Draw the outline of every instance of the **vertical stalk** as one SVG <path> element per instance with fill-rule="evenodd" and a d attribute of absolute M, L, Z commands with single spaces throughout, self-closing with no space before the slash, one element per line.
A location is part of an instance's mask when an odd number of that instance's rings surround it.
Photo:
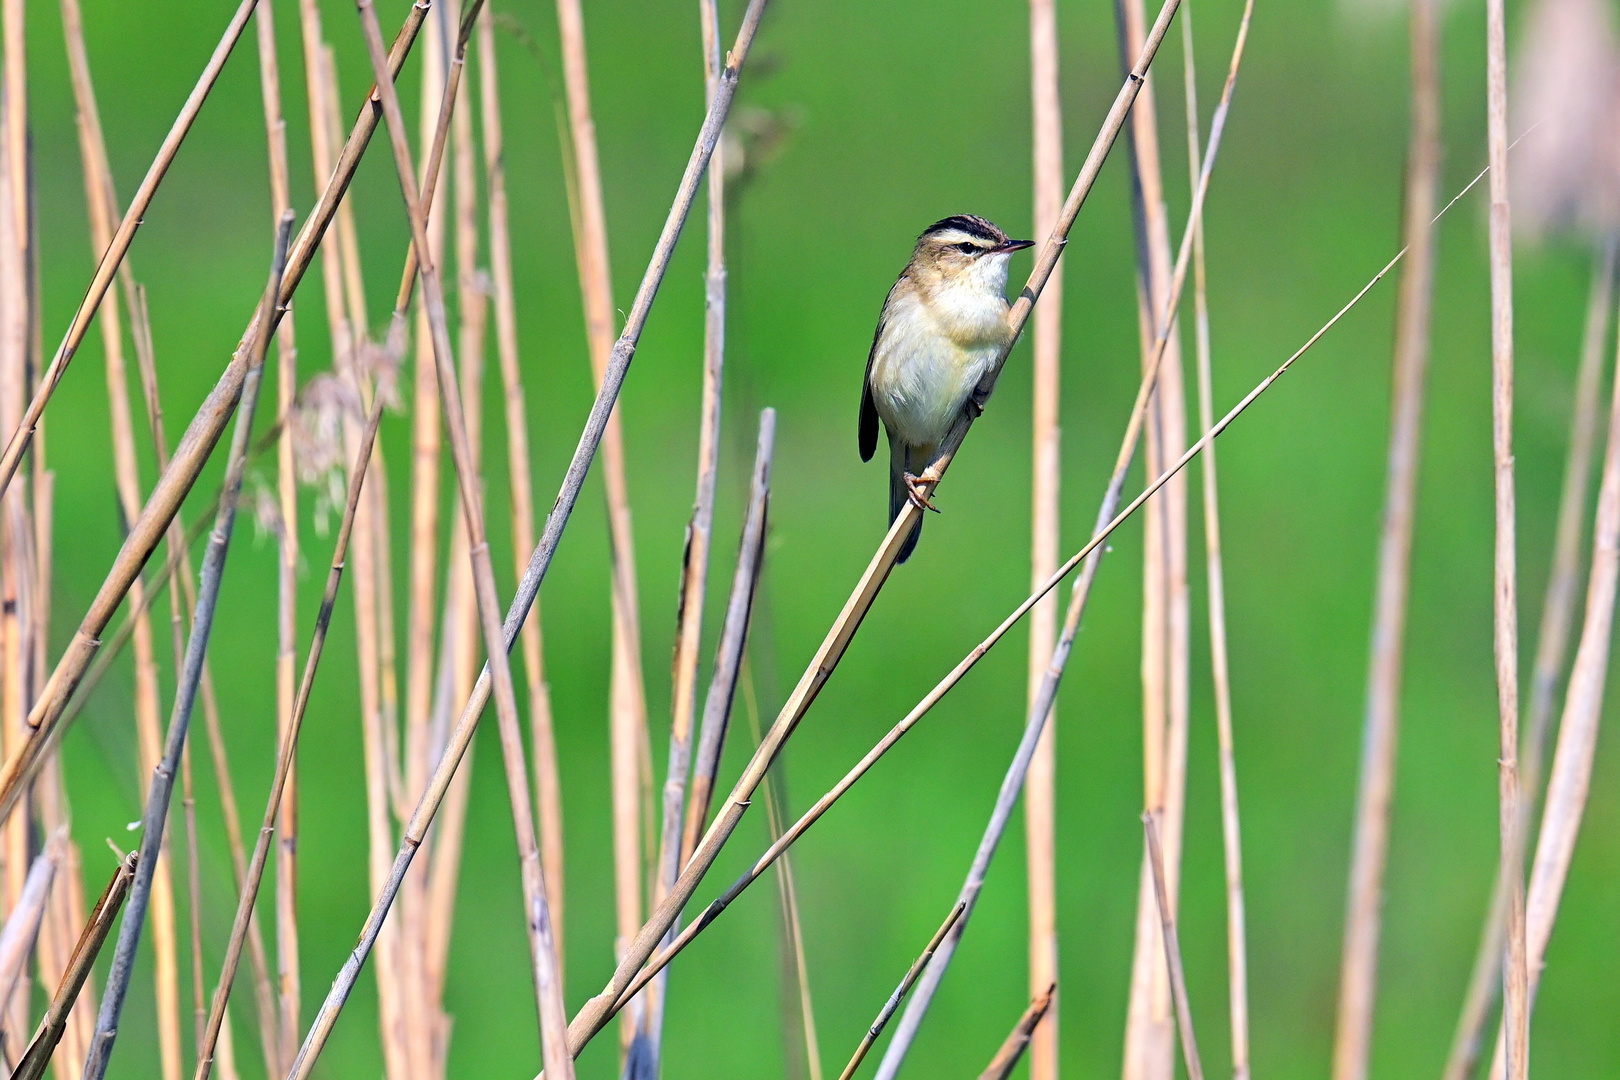
<path fill-rule="evenodd" d="M 1504 0 L 1487 0 L 1487 115 L 1490 206 L 1489 229 L 1492 323 L 1492 401 L 1496 523 L 1494 607 L 1494 640 L 1500 721 L 1499 812 L 1502 866 L 1507 869 L 1508 893 L 1504 971 L 1504 1026 L 1508 1080 L 1525 1080 L 1528 1067 L 1529 1018 L 1522 832 L 1518 808 L 1518 673 L 1515 492 L 1512 431 L 1514 382 L 1511 220 L 1508 191 L 1506 54 Z"/>
<path fill-rule="evenodd" d="M 280 811 L 281 841 L 277 851 L 275 906 L 277 981 L 276 1031 L 260 1035 L 266 1045 L 267 1071 L 281 1076 L 295 1052 L 299 1027 L 300 998 L 297 917 L 297 773 L 290 770 Z M 297 583 L 299 548 L 296 478 L 291 425 L 284 420 L 277 442 L 277 496 L 278 518 L 276 690 L 277 741 L 280 746 L 289 743 L 296 687 Z M 292 207 L 285 122 L 282 107 L 273 0 L 263 0 L 255 12 L 262 101 L 265 120 L 272 214 L 278 219 Z M 297 351 L 293 314 L 290 310 L 277 336 L 277 415 L 286 418 L 291 414 L 297 390 Z M 200 1033 L 198 1055 L 201 1060 L 204 1037 Z"/>
<path fill-rule="evenodd" d="M 1366 1080 L 1372 1033 L 1385 869 L 1394 785 L 1411 553 L 1422 428 L 1424 384 L 1429 356 L 1435 252 L 1434 216 L 1440 160 L 1438 4 L 1433 0 L 1414 0 L 1410 7 L 1411 127 L 1405 185 L 1403 239 L 1408 258 L 1402 270 L 1396 319 L 1385 499 L 1379 544 L 1378 573 L 1368 669 L 1362 751 L 1342 953 L 1333 1064 L 1333 1080 Z"/>
<path fill-rule="evenodd" d="M 1177 907 L 1185 778 L 1189 619 L 1186 562 L 1186 478 L 1177 476 L 1147 506 L 1144 530 L 1143 654 L 1144 810 L 1162 813 L 1166 884 L 1172 914 Z M 1170 291 L 1171 260 L 1168 215 L 1163 193 L 1153 81 L 1149 74 L 1129 119 L 1136 233 L 1138 309 L 1144 368 L 1154 345 L 1167 329 L 1154 322 Z M 1174 1018 L 1167 970 L 1158 943 L 1159 929 L 1146 850 L 1139 879 L 1135 948 L 1127 1023 L 1124 1071 L 1125 1080 L 1168 1080 L 1174 1064 Z M 1144 437 L 1144 463 L 1152 476 L 1181 454 L 1185 445 L 1185 409 L 1178 325 L 1172 316 Z M 1142 0 L 1116 0 L 1123 67 L 1140 51 L 1146 24 Z"/>
<path fill-rule="evenodd" d="M 1215 698 L 1227 915 L 1228 991 L 1234 1080 L 1250 1080 L 1248 984 L 1246 950 L 1246 922 L 1242 875 L 1241 833 L 1235 762 L 1225 608 L 1224 574 L 1218 494 L 1218 472 L 1213 441 L 1203 450 L 1201 462 L 1212 679 Z M 1203 220 L 1201 214 L 1192 224 L 1199 420 L 1200 430 L 1207 431 L 1214 425 L 1210 328 Z M 1190 182 L 1196 191 L 1201 170 L 1198 97 L 1190 5 L 1183 8 L 1182 25 Z M 1253 0 L 1246 0 L 1244 19 L 1252 16 Z"/>
<path fill-rule="evenodd" d="M 517 576 L 522 576 L 525 553 L 535 547 L 533 490 L 529 459 L 529 429 L 518 348 L 496 47 L 492 14 L 485 8 L 478 23 L 484 153 L 489 206 L 490 253 L 497 349 L 503 384 L 512 511 L 513 545 Z M 550 698 L 544 669 L 541 618 L 537 603 L 523 622 L 520 637 L 529 701 L 541 853 L 559 965 L 558 978 L 564 974 L 564 865 L 560 787 Z"/>
<path fill-rule="evenodd" d="M 1033 450 L 1031 578 L 1036 586 L 1051 575 L 1059 560 L 1061 463 L 1060 394 L 1062 313 L 1062 264 L 1057 265 L 1043 292 L 1047 302 L 1034 311 L 1033 392 L 1032 418 Z M 1028 984 L 1033 997 L 1056 985 L 1058 973 L 1058 934 L 1056 922 L 1055 722 L 1048 722 L 1032 759 L 1025 797 L 1029 932 Z M 1062 211 L 1064 178 L 1056 0 L 1030 0 L 1030 14 L 1035 236 L 1050 236 Z M 1026 709 L 1033 706 L 1051 656 L 1057 632 L 1057 596 L 1051 593 L 1031 610 Z M 1058 1003 L 1056 991 L 1034 1030 L 1029 1052 L 1031 1080 L 1057 1080 L 1059 1064 Z"/>
<path fill-rule="evenodd" d="M 616 408 L 609 415 L 601 446 L 601 471 L 606 489 L 612 556 L 613 647 L 611 708 L 612 786 L 616 912 L 615 956 L 620 958 L 641 925 L 640 767 L 642 742 L 646 739 L 646 715 L 641 664 L 635 554 L 631 532 L 621 420 Z M 597 388 L 603 385 L 615 340 L 611 277 L 599 161 L 591 106 L 580 0 L 556 0 L 578 210 L 576 252 L 591 363 Z M 640 1024 L 639 1010 L 633 1010 L 621 1028 L 621 1051 L 625 1053 Z"/>

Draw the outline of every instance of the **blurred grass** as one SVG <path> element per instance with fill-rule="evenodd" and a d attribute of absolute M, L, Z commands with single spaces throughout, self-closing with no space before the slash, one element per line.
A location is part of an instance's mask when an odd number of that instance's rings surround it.
<path fill-rule="evenodd" d="M 977 211 L 1022 234 L 1029 219 L 1027 22 L 1019 4 L 772 4 L 738 104 L 784 110 L 795 124 L 781 155 L 741 195 L 730 226 L 731 307 L 718 560 L 730 564 L 758 407 L 781 413 L 764 626 L 754 650 L 767 709 L 796 678 L 882 533 L 883 475 L 854 454 L 857 384 L 878 306 L 920 227 L 950 212 Z M 1256 1071 L 1273 1078 L 1327 1074 L 1383 467 L 1393 287 L 1391 278 L 1222 439 L 1236 733 L 1246 841 Z M 1436 1076 L 1448 1045 L 1496 858 L 1495 700 L 1491 666 L 1488 300 L 1482 204 L 1471 195 L 1443 225 L 1373 1066 L 1380 1077 Z M 1207 213 L 1218 407 L 1228 406 L 1323 321 L 1396 250 L 1406 120 L 1404 23 L 1360 20 L 1315 1 L 1261 6 Z M 836 1066 L 952 901 L 1022 723 L 1025 642 L 1015 633 L 795 850 L 810 973 L 827 1063 Z M 896 575 L 784 759 L 797 806 L 804 807 L 1024 595 L 1028 574 L 1028 352 L 1021 347 L 953 473 L 917 558 Z M 1105 564 L 1058 707 L 1063 1062 L 1070 1075 L 1110 1075 L 1120 1059 L 1139 853 L 1139 527 L 1129 525 Z M 149 290 L 171 439 L 217 376 L 261 288 L 270 221 L 252 41 L 233 59 L 144 224 L 131 258 Z M 540 0 L 495 0 L 494 9 L 528 34 L 500 33 L 520 322 L 540 505 L 572 451 L 591 393 L 557 145 L 554 11 Z M 567 990 L 576 1008 L 612 970 L 607 780 L 608 553 L 599 488 L 582 501 L 542 595 L 564 788 L 568 849 Z M 618 303 L 637 283 L 702 113 L 696 14 L 686 2 L 598 3 L 585 11 Z M 701 245 L 688 235 L 665 283 L 623 398 L 636 525 L 653 745 L 662 758 L 677 574 L 692 484 L 702 330 Z M 1081 217 L 1065 259 L 1064 548 L 1084 539 L 1135 387 L 1137 364 L 1127 179 L 1117 154 Z M 480 737 L 449 985 L 452 1075 L 527 1076 L 538 1057 L 505 799 L 492 731 Z M 304 734 L 301 921 L 306 1023 L 369 905 L 351 614 L 344 597 Z M 1620 945 L 1620 774 L 1603 753 L 1534 1023 L 1537 1072 L 1593 1076 L 1620 1070 L 1619 990 L 1609 959 Z M 1520 543 L 1526 656 L 1545 578 L 1585 288 L 1586 255 L 1573 247 L 1520 253 L 1518 284 Z M 668 1076 L 779 1073 L 772 888 L 738 903 L 674 968 L 668 1023 Z M 128 197 L 228 15 L 222 4 L 131 5 L 85 0 L 90 55 L 121 194 Z M 1022 840 L 1004 842 L 978 913 L 913 1055 L 911 1075 L 968 1075 L 986 1060 L 1025 1003 Z M 92 337 L 49 412 L 48 457 L 57 474 L 54 641 L 65 642 L 119 544 L 98 340 Z M 1213 726 L 1196 545 L 1193 718 L 1182 919 L 1193 1006 L 1210 1069 L 1226 1061 L 1224 937 Z M 72 112 L 55 9 L 33 4 L 29 37 L 47 347 L 65 325 L 91 268 Z M 240 533 L 211 650 L 245 814 L 258 813 L 273 753 L 274 550 Z M 64 747 L 88 879 L 97 886 L 138 807 L 127 663 L 116 669 Z M 1067 163 L 1076 168 L 1118 82 L 1111 6 L 1067 4 L 1060 9 Z M 1444 32 L 1446 196 L 1475 174 L 1483 158 L 1483 18 L 1472 8 L 1451 11 Z M 372 153 L 354 187 L 374 320 L 385 318 L 407 236 L 390 162 Z M 296 208 L 313 203 L 295 6 L 277 3 Z M 378 1075 L 373 982 L 368 974 L 323 1059 L 321 1076 Z M 213 971 L 232 905 L 223 839 L 204 770 L 205 932 Z M 1237 21 L 1238 0 L 1197 0 L 1204 101 L 1213 101 Z M 115 1072 L 155 1073 L 148 977 L 139 976 Z M 322 5 L 351 111 L 365 65 L 350 5 Z M 316 269 L 301 293 L 300 372 L 306 379 L 329 361 Z M 1172 211 L 1186 212 L 1177 82 L 1159 90 Z M 409 419 L 384 420 L 397 538 L 405 537 Z M 754 815 L 699 896 L 721 888 L 765 844 L 763 816 Z M 330 546 L 304 522 L 303 642 Z M 486 394 L 488 490 L 505 491 L 499 398 Z M 497 569 L 511 565 L 504 496 L 488 500 Z M 613 1075 L 612 1038 L 583 1055 L 582 1077 Z M 238 1050 L 256 1059 L 246 997 L 237 998 Z M 1180 72 L 1175 34 L 1159 69 Z M 711 587 L 712 630 L 728 572 Z"/>

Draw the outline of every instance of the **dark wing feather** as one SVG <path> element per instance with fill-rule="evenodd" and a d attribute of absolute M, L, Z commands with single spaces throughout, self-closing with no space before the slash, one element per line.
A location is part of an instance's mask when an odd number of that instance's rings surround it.
<path fill-rule="evenodd" d="M 900 282 L 906 280 L 903 273 L 886 297 L 875 332 L 864 375 L 859 415 L 858 434 L 860 455 L 863 462 L 870 460 L 875 452 L 879 430 L 879 419 L 871 389 L 871 380 L 877 345 L 881 339 L 886 324 L 889 302 Z"/>

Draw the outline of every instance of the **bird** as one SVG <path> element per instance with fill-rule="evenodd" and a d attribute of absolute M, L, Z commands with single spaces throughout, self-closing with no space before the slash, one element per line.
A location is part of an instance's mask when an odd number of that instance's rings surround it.
<path fill-rule="evenodd" d="M 869 461 L 876 450 L 879 420 L 887 431 L 890 447 L 889 521 L 892 525 L 910 500 L 923 509 L 935 509 L 919 486 L 919 474 L 928 467 L 984 377 L 1014 336 L 1005 289 L 1011 254 L 1034 244 L 1031 240 L 1013 240 L 990 220 L 974 215 L 954 215 L 935 222 L 920 234 L 910 259 L 884 300 L 867 362 L 859 412 L 858 435 L 861 460 Z M 896 561 L 904 563 L 914 550 L 921 533 L 920 519 L 903 543 Z"/>

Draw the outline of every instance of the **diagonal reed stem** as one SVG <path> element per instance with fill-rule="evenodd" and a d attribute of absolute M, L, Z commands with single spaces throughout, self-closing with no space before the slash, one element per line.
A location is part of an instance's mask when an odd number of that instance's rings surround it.
<path fill-rule="evenodd" d="M 142 823 L 141 856 L 129 899 L 129 911 L 122 924 L 85 1073 L 85 1080 L 100 1080 L 106 1073 L 118 1028 L 153 879 L 152 868 L 161 850 L 176 770 L 186 739 L 217 605 L 246 463 L 269 333 L 257 336 L 247 364 L 238 416 L 227 465 L 225 488 L 202 564 L 199 594 L 162 758 L 151 782 Z M 290 210 L 283 218 L 277 233 L 269 283 L 257 317 L 261 325 L 272 326 L 282 287 L 294 218 Z"/>
<path fill-rule="evenodd" d="M 172 520 L 220 438 L 236 406 L 258 338 L 269 335 L 290 301 L 331 221 L 376 127 L 381 107 L 367 97 L 330 181 L 288 253 L 280 301 L 270 310 L 267 323 L 258 308 L 243 337 L 243 341 L 193 419 L 138 518 L 130 528 L 119 553 L 71 641 L 35 701 L 27 720 L 28 735 L 0 767 L 0 821 L 9 816 L 61 732 L 63 711 L 100 647 L 100 636 Z M 389 53 L 390 69 L 397 72 L 421 28 L 425 8 L 413 6 Z"/>
<path fill-rule="evenodd" d="M 849 1080 L 853 1075 L 904 999 L 930 962 L 946 936 L 964 913 L 966 905 L 959 901 L 953 907 L 924 950 L 913 963 L 895 990 L 886 1001 L 860 1042 L 838 1080 Z"/>
<path fill-rule="evenodd" d="M 1162 939 L 1186 1070 L 1190 1080 L 1203 1080 L 1203 1072 L 1197 1049 L 1176 927 L 1175 913 L 1169 898 L 1163 852 L 1157 820 L 1160 812 L 1151 810 L 1143 815 L 1153 886 L 1162 935 Z"/>
<path fill-rule="evenodd" d="M 345 508 L 304 668 L 284 735 L 279 738 L 278 756 L 261 828 L 253 850 L 232 925 L 218 983 L 213 995 L 206 1027 L 199 1049 L 195 1080 L 209 1080 L 215 1050 L 251 916 L 269 856 L 281 802 L 291 775 L 299 736 L 335 606 L 362 491 L 382 411 L 383 395 L 374 395 L 356 460 L 351 468 Z"/>
<path fill-rule="evenodd" d="M 1005 1080 L 1012 1072 L 1032 1039 L 1033 1033 L 1055 997 L 1055 983 L 1035 997 L 983 1072 L 979 1075 L 979 1080 Z"/>
<path fill-rule="evenodd" d="M 23 455 L 36 432 L 43 412 L 86 332 L 156 192 L 246 26 L 258 0 L 242 0 L 155 157 L 101 260 L 64 338 L 41 378 L 20 424 L 10 436 L 0 460 L 0 494 L 7 488 Z"/>
<path fill-rule="evenodd" d="M 96 957 L 109 934 L 127 895 L 138 864 L 138 853 L 130 852 L 121 862 L 83 929 L 55 994 L 37 1032 L 13 1074 L 13 1080 L 40 1080 L 66 1030 L 69 1017 L 81 991 L 91 975 Z"/>

